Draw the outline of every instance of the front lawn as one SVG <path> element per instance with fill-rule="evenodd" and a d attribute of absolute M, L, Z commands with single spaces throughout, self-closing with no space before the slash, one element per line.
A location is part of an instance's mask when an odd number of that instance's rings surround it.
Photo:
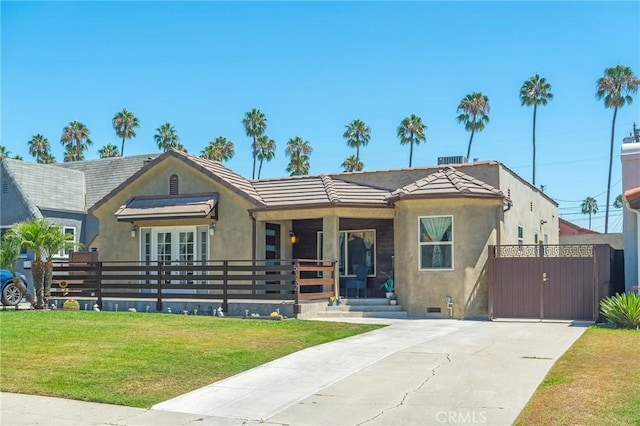
<path fill-rule="evenodd" d="M 381 326 L 295 320 L 275 321 L 158 314 L 71 311 L 0 311 L 0 391 L 52 396 L 139 407 L 147 407 L 302 349 L 375 329 Z"/>
<path fill-rule="evenodd" d="M 607 329 L 594 327 L 588 329 L 580 339 L 558 360 L 519 417 L 516 425 L 640 425 L 640 331 Z"/>

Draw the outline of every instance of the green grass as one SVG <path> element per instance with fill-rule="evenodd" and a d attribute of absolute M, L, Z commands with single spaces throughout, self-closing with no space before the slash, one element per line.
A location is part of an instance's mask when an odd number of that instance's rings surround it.
<path fill-rule="evenodd" d="M 591 425 L 595 426 L 608 425 L 640 425 L 640 394 L 638 388 L 640 381 L 640 331 L 607 329 L 594 326 L 588 329 L 574 345 L 557 361 L 518 418 L 516 425 Z"/>
<path fill-rule="evenodd" d="M 0 311 L 0 391 L 61 397 L 74 399 L 139 407 L 146 407 L 225 378 L 304 348 L 376 329 L 381 326 L 295 320 L 275 321 L 158 314 L 70 311 Z"/>

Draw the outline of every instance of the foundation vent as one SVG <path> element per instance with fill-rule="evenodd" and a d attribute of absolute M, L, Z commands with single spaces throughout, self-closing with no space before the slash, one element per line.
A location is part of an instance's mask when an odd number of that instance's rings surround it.
<path fill-rule="evenodd" d="M 439 307 L 427 307 L 427 313 L 441 313 L 441 308 Z"/>

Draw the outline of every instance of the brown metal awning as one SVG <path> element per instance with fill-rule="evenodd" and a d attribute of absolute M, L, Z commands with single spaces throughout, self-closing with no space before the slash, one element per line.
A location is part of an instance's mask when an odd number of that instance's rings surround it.
<path fill-rule="evenodd" d="M 130 199 L 114 213 L 118 221 L 122 221 L 131 222 L 137 220 L 170 219 L 201 218 L 210 218 L 217 219 L 217 209 L 218 193 L 209 193 L 205 194 L 190 194 L 166 196 L 137 196 Z"/>

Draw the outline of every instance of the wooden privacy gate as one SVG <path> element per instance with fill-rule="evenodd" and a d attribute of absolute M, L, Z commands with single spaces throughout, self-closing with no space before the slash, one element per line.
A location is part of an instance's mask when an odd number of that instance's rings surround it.
<path fill-rule="evenodd" d="M 597 320 L 599 313 L 599 301 L 609 295 L 611 250 L 609 245 L 506 245 L 489 247 L 488 269 L 489 275 L 489 313 L 491 318 L 526 318 L 582 320 Z"/>

